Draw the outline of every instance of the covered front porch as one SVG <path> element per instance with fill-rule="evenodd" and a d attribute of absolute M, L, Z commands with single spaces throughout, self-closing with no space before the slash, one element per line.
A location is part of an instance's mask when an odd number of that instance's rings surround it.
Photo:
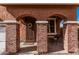
<path fill-rule="evenodd" d="M 5 37 L 4 39 L 6 40 L 2 41 L 0 39 L 0 41 L 5 43 L 5 50 L 3 50 L 7 53 L 5 54 L 13 54 L 18 53 L 22 51 L 27 52 L 32 51 L 36 51 L 37 54 L 47 54 L 52 52 L 55 53 L 53 52 L 61 53 L 61 51 L 64 53 L 77 53 L 78 51 L 78 22 L 76 20 L 76 7 L 78 6 L 74 5 L 40 5 L 42 6 L 38 5 L 14 5 L 16 6 L 12 5 L 2 5 L 0 6 L 1 10 L 1 13 L 0 14 L 3 16 L 0 16 L 1 18 L 0 25 L 0 33 L 1 31 L 0 35 L 2 35 L 1 38 Z M 3 30 L 1 30 L 2 27 Z M 5 10 L 5 15 L 4 13 Z"/>
<path fill-rule="evenodd" d="M 45 20 L 41 21 L 36 21 L 36 19 L 33 23 L 34 26 L 34 22 L 36 27 L 35 28 L 31 26 L 32 24 L 32 23 L 28 21 L 31 25 L 27 25 L 31 28 L 28 28 L 26 24 L 23 24 L 30 30 L 32 31 L 27 33 L 28 32 L 26 32 L 28 37 L 27 37 L 26 38 L 25 42 L 24 40 L 23 42 L 21 38 L 22 33 L 20 36 L 21 31 L 19 30 L 22 28 L 21 23 L 18 22 L 20 21 L 7 21 L 1 22 L 2 26 L 3 24 L 4 26 L 1 27 L 5 27 L 5 26 L 4 23 L 5 24 L 6 24 L 10 26 L 12 27 L 10 27 L 6 26 L 6 28 L 6 30 L 10 30 L 5 33 L 7 34 L 6 49 L 6 53 L 9 54 L 20 54 L 18 53 L 22 54 L 26 53 L 27 54 L 32 54 L 30 53 L 35 54 L 46 54 L 57 53 L 61 53 L 59 54 L 64 53 L 68 53 L 66 54 L 71 53 L 78 53 L 78 22 L 74 21 L 62 21 L 60 17 L 60 20 L 59 19 L 57 20 L 56 17 L 52 18 L 54 17 L 50 18 L 50 16 L 48 19 L 44 21 Z M 11 33 L 12 32 L 15 34 L 11 36 L 11 35 L 6 33 Z M 12 39 L 10 42 L 9 38 L 10 40 L 13 36 L 14 40 Z M 27 31 L 27 28 L 26 30 L 25 28 L 24 32 Z M 14 30 L 15 28 L 15 32 L 13 32 Z M 29 18 L 28 18 L 29 20 L 31 19 Z M 31 35 L 29 34 L 30 32 L 31 34 Z M 61 25 L 62 22 L 62 26 Z M 13 27 L 14 25 L 14 29 Z M 27 38 L 28 38 L 29 38 L 28 40 Z M 27 18 L 26 19 L 27 21 Z M 59 22 L 58 21 L 58 20 L 59 20 Z"/>

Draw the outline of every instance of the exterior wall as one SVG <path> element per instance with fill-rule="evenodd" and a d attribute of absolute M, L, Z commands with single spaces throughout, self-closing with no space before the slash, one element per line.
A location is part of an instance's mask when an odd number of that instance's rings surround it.
<path fill-rule="evenodd" d="M 78 30 L 77 26 L 79 26 L 75 23 L 67 23 L 69 24 L 65 24 L 65 29 L 64 42 L 64 46 L 65 50 L 71 53 L 76 52 L 77 54 L 78 48 Z"/>
<path fill-rule="evenodd" d="M 18 29 L 18 24 L 12 23 L 13 24 L 10 23 L 6 25 L 6 51 L 8 52 L 5 52 L 9 54 L 10 53 L 15 53 L 19 50 L 20 46 L 19 36 Z"/>
<path fill-rule="evenodd" d="M 47 20 L 48 17 L 54 15 L 59 15 L 63 17 L 66 17 L 65 21 L 69 20 L 74 21 L 72 20 L 76 20 L 76 8 L 73 4 L 73 6 L 59 5 L 55 5 L 47 6 L 49 5 L 45 6 L 36 5 L 38 6 L 36 6 L 32 5 L 34 6 L 30 5 L 32 6 L 28 5 L 23 5 L 25 6 L 17 5 L 3 5 L 5 6 L 0 5 L 0 18 L 3 20 L 15 20 L 16 18 L 17 22 L 19 20 L 23 20 L 22 17 L 27 16 L 31 16 L 35 18 L 37 19 L 35 20 Z M 24 39 L 26 38 L 26 34 L 25 31 L 26 33 L 25 26 L 21 23 L 19 23 L 21 28 L 20 27 L 20 31 L 18 33 L 20 32 L 20 39 L 21 39 L 24 41 L 26 41 L 22 39 Z M 57 24 L 57 31 L 59 34 L 60 30 L 58 27 L 60 26 L 58 25 L 60 21 L 58 19 Z M 12 50 L 11 48 L 10 51 Z M 45 51 L 47 51 L 46 49 Z M 8 43 L 9 45 L 9 42 Z M 41 50 L 41 47 L 40 48 Z"/>
<path fill-rule="evenodd" d="M 47 23 L 37 23 L 37 33 L 36 37 L 37 43 L 37 50 L 39 54 L 43 54 L 48 52 L 48 45 L 47 40 L 48 42 L 47 37 Z M 46 22 L 47 22 L 47 21 L 46 20 Z"/>
<path fill-rule="evenodd" d="M 57 33 L 60 33 L 61 31 L 60 25 L 61 19 L 57 19 L 56 22 L 56 29 Z"/>
<path fill-rule="evenodd" d="M 79 25 L 76 24 L 70 24 L 69 26 L 68 24 L 68 29 L 69 27 L 68 32 L 69 30 L 68 34 L 69 38 L 68 43 L 68 52 L 77 52 L 78 50 L 78 30 L 77 26 Z M 73 48 L 73 46 L 74 46 L 74 47 Z"/>
<path fill-rule="evenodd" d="M 63 5 L 53 5 L 49 6 L 51 5 L 43 6 L 39 5 L 33 6 L 34 5 L 29 6 L 31 5 L 26 5 L 22 6 L 21 4 L 20 6 L 18 5 L 13 6 L 15 5 L 6 5 L 4 6 L 0 6 L 0 18 L 4 19 L 8 19 L 11 20 L 15 18 L 16 19 L 18 17 L 23 15 L 24 16 L 32 16 L 36 18 L 38 20 L 47 20 L 48 17 L 54 15 L 54 14 L 58 14 L 63 15 L 69 19 L 67 20 L 75 20 L 76 19 L 75 15 L 76 17 L 76 6 L 72 5 L 74 6 L 70 5 L 72 6 L 68 5 L 69 6 Z"/>
<path fill-rule="evenodd" d="M 56 7 L 52 6 L 45 6 L 47 7 L 43 6 L 34 6 L 36 7 L 32 6 L 29 6 L 25 5 L 24 7 L 20 6 L 20 7 L 16 5 L 15 6 L 10 5 L 6 6 L 0 6 L 0 16 L 1 14 L 0 18 L 4 20 L 9 20 L 7 19 L 12 20 L 16 19 L 23 20 L 19 18 L 23 16 L 31 16 L 35 18 L 37 19 L 35 20 L 47 20 L 48 17 L 53 15 L 56 14 L 64 15 L 67 19 L 65 20 L 75 20 L 76 19 L 75 15 L 76 17 L 76 10 L 74 6 L 65 6 L 59 5 L 61 6 L 54 6 Z M 26 41 L 22 39 L 25 39 L 26 38 L 26 34 L 25 36 L 26 32 L 24 27 L 26 27 L 21 23 L 20 22 L 21 27 L 20 25 L 20 39 L 21 37 L 22 41 Z M 59 25 L 57 27 L 57 31 L 60 32 L 60 29 L 58 29 Z M 73 13 L 73 14 L 72 15 L 72 13 Z M 59 22 L 59 21 L 58 20 L 58 22 Z"/>
<path fill-rule="evenodd" d="M 20 22 L 20 41 L 22 42 L 26 41 L 26 25 L 24 25 L 20 20 L 19 24 Z"/>
<path fill-rule="evenodd" d="M 16 19 L 7 9 L 7 7 L 0 5 L 0 19 L 5 20 L 15 20 Z"/>

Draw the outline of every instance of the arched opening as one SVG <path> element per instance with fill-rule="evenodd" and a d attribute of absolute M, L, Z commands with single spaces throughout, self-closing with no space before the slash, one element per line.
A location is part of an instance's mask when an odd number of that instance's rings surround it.
<path fill-rule="evenodd" d="M 64 49 L 64 41 L 63 37 L 64 33 L 63 35 L 64 31 L 63 29 L 64 25 L 63 26 L 64 22 L 66 19 L 65 17 L 58 15 L 52 15 L 54 16 L 50 16 L 47 20 L 48 20 L 48 51 L 51 52 L 63 51 Z"/>
<path fill-rule="evenodd" d="M 25 17 L 24 16 L 22 21 L 21 21 L 26 27 L 26 38 L 25 42 L 35 42 L 36 40 L 36 22 L 35 24 L 36 19 L 32 17 L 28 16 Z"/>
<path fill-rule="evenodd" d="M 36 18 L 29 16 L 24 16 L 22 17 L 21 17 L 17 19 L 20 25 L 20 52 L 27 52 L 32 51 L 36 51 L 36 22 L 35 24 Z"/>

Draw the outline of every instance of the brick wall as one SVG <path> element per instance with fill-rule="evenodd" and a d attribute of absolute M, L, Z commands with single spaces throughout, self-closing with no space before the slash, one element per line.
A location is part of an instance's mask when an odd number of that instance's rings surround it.
<path fill-rule="evenodd" d="M 0 18 L 4 20 L 12 20 L 17 19 L 23 16 L 31 16 L 35 18 L 37 19 L 35 20 L 47 20 L 48 17 L 54 15 L 55 14 L 59 14 L 64 16 L 68 19 L 66 20 L 75 20 L 76 19 L 75 15 L 76 17 L 76 9 L 75 8 L 77 7 L 71 6 L 60 5 L 56 6 L 53 5 L 49 6 L 42 6 L 36 5 L 38 6 L 32 6 L 34 5 L 31 6 L 27 5 L 29 6 L 25 5 L 23 6 L 19 5 L 21 6 L 17 5 L 13 6 L 14 5 L 6 5 L 4 6 L 0 5 Z M 26 37 L 25 33 L 26 35 L 25 31 L 26 32 L 24 27 L 26 27 L 21 23 L 19 24 L 21 24 L 20 28 L 21 26 L 20 31 L 20 38 L 23 39 L 27 38 Z M 58 32 L 60 32 L 60 29 L 57 29 Z M 21 20 L 23 19 L 18 19 Z M 59 27 L 58 25 L 57 28 Z M 26 40 L 22 40 L 24 41 Z"/>
<path fill-rule="evenodd" d="M 64 47 L 66 51 L 73 53 L 73 52 L 77 52 L 78 50 L 78 31 L 77 24 L 66 24 L 65 26 L 65 30 L 64 43 Z"/>
<path fill-rule="evenodd" d="M 4 6 L 0 6 L 0 18 L 5 19 L 10 19 L 10 20 L 18 17 L 23 15 L 28 16 L 32 16 L 36 18 L 38 20 L 47 20 L 48 17 L 54 15 L 55 14 L 59 14 L 64 16 L 68 18 L 68 21 L 70 19 L 71 20 L 75 20 L 76 19 L 75 15 L 76 17 L 76 6 L 75 8 L 72 4 L 71 6 L 67 5 L 68 6 L 62 5 L 58 5 L 44 6 L 34 6 L 36 7 L 32 6 L 27 6 L 29 5 L 21 6 L 17 5 L 13 6 L 11 5 L 8 5 Z"/>
<path fill-rule="evenodd" d="M 18 24 L 12 24 L 10 23 L 6 25 L 6 49 L 7 53 L 14 53 L 18 51 L 20 47 L 19 35 L 18 30 Z"/>

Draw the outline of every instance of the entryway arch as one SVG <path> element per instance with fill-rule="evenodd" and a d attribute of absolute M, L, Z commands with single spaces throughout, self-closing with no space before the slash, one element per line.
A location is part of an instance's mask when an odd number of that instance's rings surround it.
<path fill-rule="evenodd" d="M 19 23 L 20 27 L 20 32 L 19 30 L 20 34 L 20 49 L 22 50 L 28 51 L 27 50 L 29 51 L 36 50 L 36 25 L 35 21 L 36 23 L 36 18 L 32 16 L 28 16 L 26 15 L 24 16 L 18 17 L 17 19 Z M 21 49 L 21 48 L 22 48 L 23 49 Z M 30 48 L 31 48 L 32 49 L 30 49 Z M 29 50 L 28 50 L 28 49 L 29 49 Z"/>
<path fill-rule="evenodd" d="M 47 18 L 48 24 L 48 51 L 51 52 L 63 51 L 64 49 L 64 21 L 68 20 L 67 19 L 64 15 L 59 14 L 55 14 L 53 15 L 52 15 Z"/>

